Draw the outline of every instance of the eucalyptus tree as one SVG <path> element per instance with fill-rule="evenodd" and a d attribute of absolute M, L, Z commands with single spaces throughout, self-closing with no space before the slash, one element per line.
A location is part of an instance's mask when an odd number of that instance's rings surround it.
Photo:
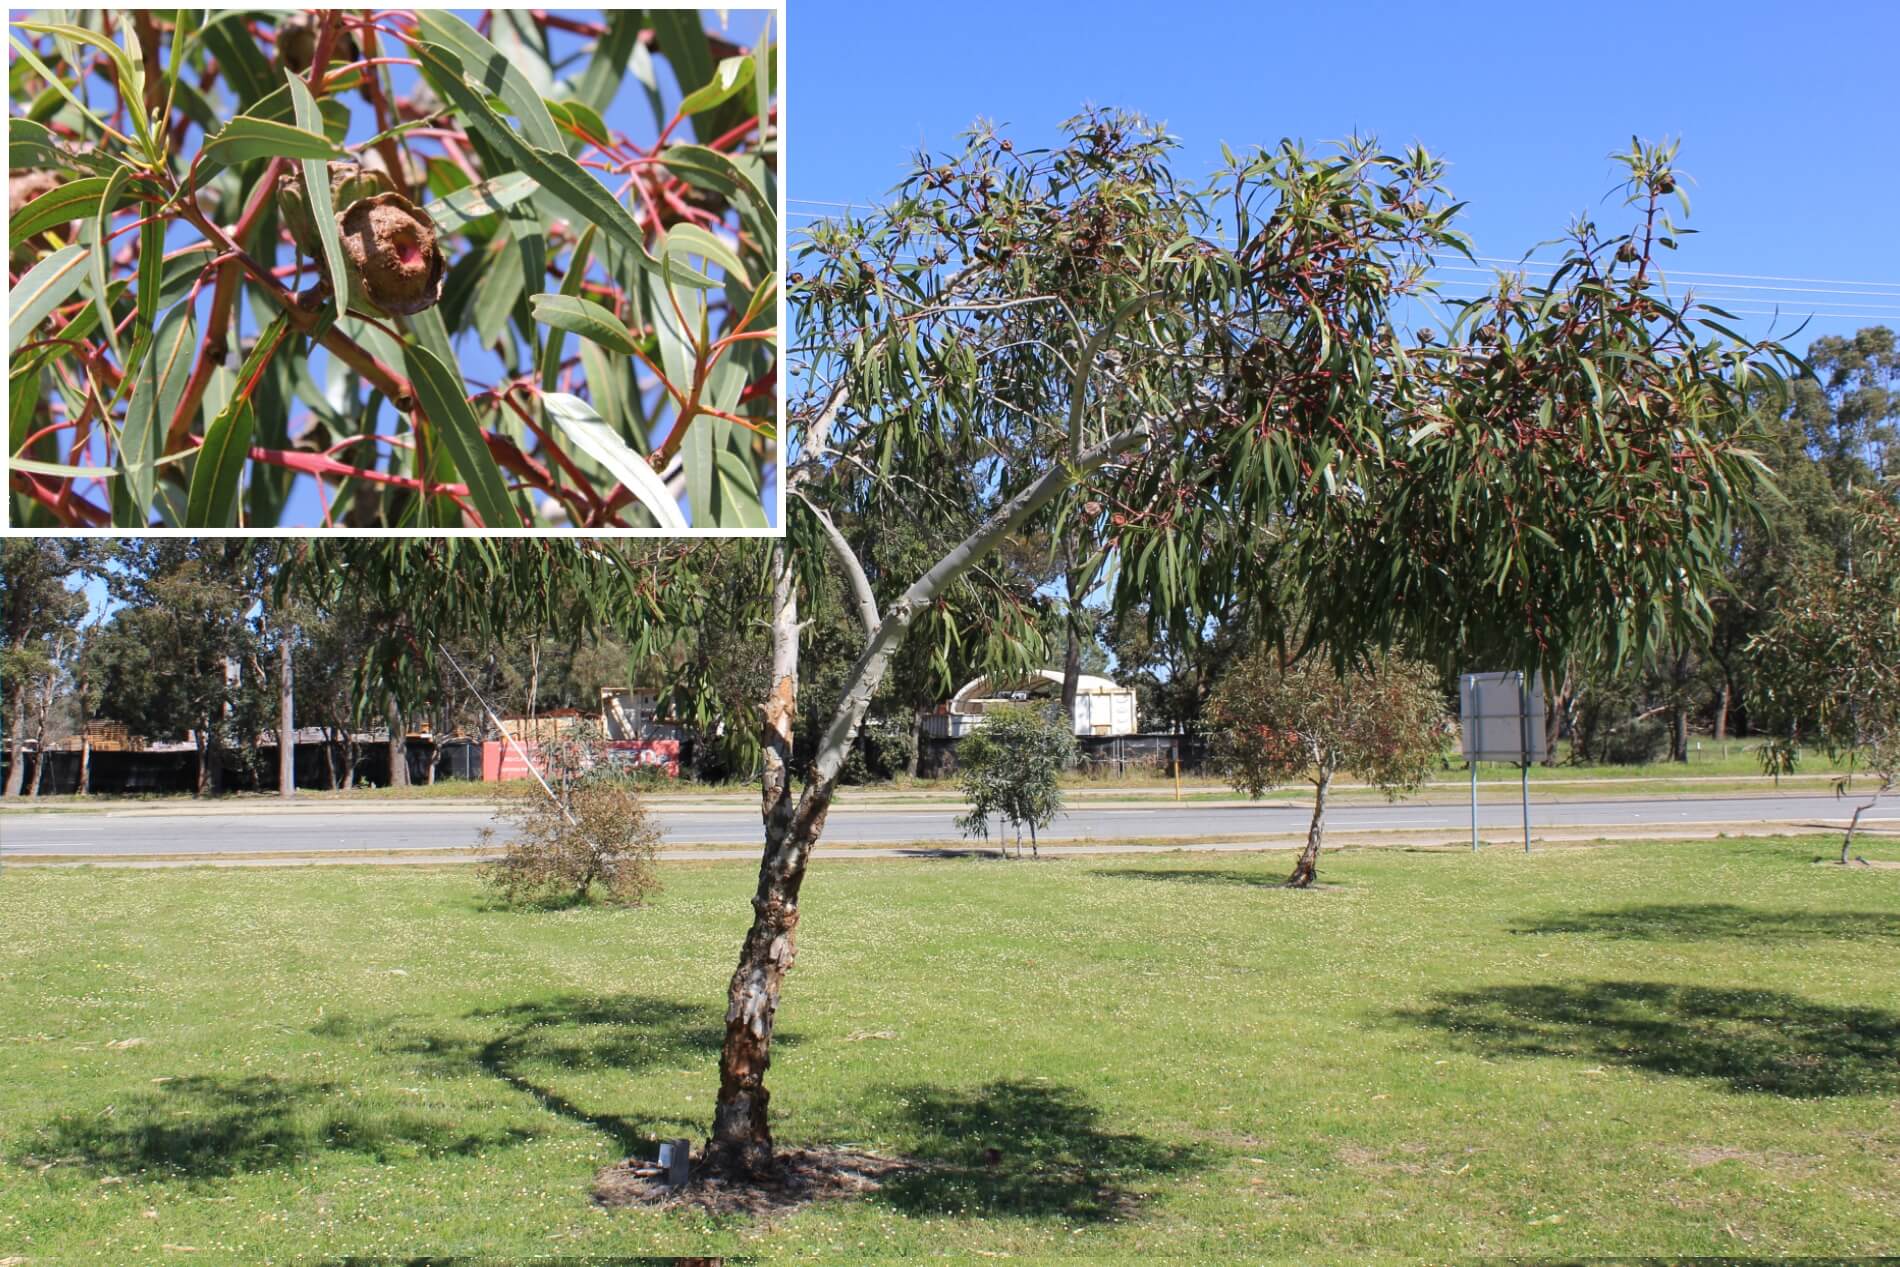
<path fill-rule="evenodd" d="M 1764 767 L 1771 773 L 1793 772 L 1801 741 L 1818 742 L 1832 757 L 1862 760 L 1879 781 L 1872 797 L 1855 809 L 1842 840 L 1840 862 L 1847 865 L 1861 817 L 1900 781 L 1900 485 L 1861 492 L 1854 514 L 1854 552 L 1843 569 L 1817 563 L 1800 571 L 1778 596 L 1774 616 L 1746 648 L 1755 674 L 1757 714 L 1773 737 L 1761 750 Z"/>
<path fill-rule="evenodd" d="M 1026 529 L 1076 535 L 1117 552 L 1116 602 L 1182 632 L 1249 598 L 1265 632 L 1348 659 L 1402 640 L 1440 657 L 1500 655 L 1537 667 L 1588 641 L 1627 649 L 1702 618 L 1727 527 L 1764 479 L 1747 450 L 1746 396 L 1758 378 L 1778 381 L 1785 354 L 1726 333 L 1717 318 L 1670 304 L 1652 260 L 1676 232 L 1660 200 L 1676 190 L 1670 150 L 1636 145 L 1626 157 L 1638 227 L 1610 237 L 1582 221 L 1548 282 L 1502 278 L 1494 296 L 1451 313 L 1449 337 L 1405 333 L 1396 313 L 1409 296 L 1428 300 L 1438 258 L 1467 252 L 1438 160 L 1420 147 L 1392 156 L 1357 138 L 1320 155 L 1289 142 L 1230 160 L 1204 197 L 1173 181 L 1168 137 L 1135 116 L 1092 113 L 1070 121 L 1057 148 L 1022 152 L 987 126 L 947 160 L 920 158 L 887 207 L 815 227 L 790 280 L 801 344 L 794 364 L 787 543 L 774 553 L 764 781 L 765 843 L 751 926 L 732 980 L 710 1159 L 718 1170 L 757 1175 L 773 1162 L 765 1080 L 780 989 L 794 958 L 800 889 L 849 746 L 899 647 L 953 586 L 985 591 L 984 560 Z M 790 782 L 801 587 L 814 567 L 847 577 L 863 631 L 862 650 L 797 797 Z M 942 554 L 909 575 L 872 576 L 839 525 L 902 515 L 966 528 Z M 982 630 L 988 660 L 1015 668 L 1041 657 L 1032 622 L 999 595 Z M 973 471 L 984 494 L 979 515 L 938 502 L 930 485 L 947 470 Z"/>

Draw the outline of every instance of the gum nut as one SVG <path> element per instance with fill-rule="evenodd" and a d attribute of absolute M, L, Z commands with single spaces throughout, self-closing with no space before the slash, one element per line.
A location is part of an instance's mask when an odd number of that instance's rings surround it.
<path fill-rule="evenodd" d="M 321 257 L 321 247 L 305 194 L 300 165 L 293 163 L 277 177 L 277 192 L 280 215 L 302 255 Z"/>
<path fill-rule="evenodd" d="M 277 27 L 275 63 L 280 70 L 288 69 L 300 74 L 308 70 L 314 58 L 321 27 L 317 15 L 309 12 L 300 12 L 285 18 Z M 339 31 L 333 44 L 331 62 L 342 60 L 355 61 L 359 56 L 355 42 L 348 32 Z"/>
<path fill-rule="evenodd" d="M 350 266 L 350 296 L 390 315 L 413 315 L 434 306 L 440 299 L 446 270 L 433 222 L 427 213 L 399 193 L 388 192 L 355 201 L 338 217 L 343 249 Z"/>

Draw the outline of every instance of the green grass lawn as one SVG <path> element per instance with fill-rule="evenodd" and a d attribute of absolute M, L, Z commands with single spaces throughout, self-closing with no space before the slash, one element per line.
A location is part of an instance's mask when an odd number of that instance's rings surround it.
<path fill-rule="evenodd" d="M 723 1001 L 755 869 L 750 863 L 671 865 L 650 909 L 494 910 L 467 869 L 6 870 L 0 887 L 0 1261 L 133 1263 L 310 1261 L 314 1256 L 479 1253 L 502 1258 L 716 1252 L 845 1261 L 871 1256 L 1051 1257 L 1223 1263 L 1253 1256 L 1356 1263 L 1371 1257 L 1872 1254 L 1900 1246 L 1900 871 L 1813 865 L 1838 846 L 1819 838 L 1484 851 L 1345 850 L 1322 859 L 1323 892 L 1278 890 L 1291 858 L 1164 854 L 1135 860 L 820 862 L 806 885 L 801 952 L 782 1010 L 773 1104 L 782 1141 L 848 1144 L 934 1163 L 874 1195 L 762 1222 L 594 1208 L 586 1194 L 595 1169 L 709 1121 Z M 1868 858 L 1900 858 L 1900 840 L 1868 839 Z"/>

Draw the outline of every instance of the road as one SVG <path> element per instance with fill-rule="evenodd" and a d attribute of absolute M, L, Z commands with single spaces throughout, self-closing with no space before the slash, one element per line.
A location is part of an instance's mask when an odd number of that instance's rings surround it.
<path fill-rule="evenodd" d="M 0 860 L 52 856 L 114 858 L 185 854 L 216 855 L 454 850 L 472 847 L 491 819 L 482 807 L 413 805 L 257 807 L 248 811 L 133 808 L 51 813 L 9 813 L 0 818 Z M 1856 802 L 1825 795 L 1783 795 L 1600 799 L 1531 803 L 1533 831 L 1710 835 L 1807 826 L 1819 831 L 1843 824 Z M 1297 804 L 1231 806 L 1161 803 L 1149 807 L 1074 808 L 1042 834 L 1042 841 L 1075 844 L 1139 841 L 1282 839 L 1305 833 L 1309 810 Z M 952 806 L 889 807 L 840 805 L 828 817 L 827 843 L 908 845 L 959 841 Z M 1328 811 L 1328 835 L 1413 831 L 1436 841 L 1454 839 L 1470 828 L 1468 804 L 1399 804 L 1340 805 Z M 755 845 L 761 832 L 756 808 L 728 805 L 658 808 L 668 848 Z M 1489 842 L 1515 840 L 1520 820 L 1517 804 L 1480 804 L 1479 825 Z M 1889 801 L 1863 815 L 1863 825 L 1880 831 L 1900 826 L 1900 802 Z"/>

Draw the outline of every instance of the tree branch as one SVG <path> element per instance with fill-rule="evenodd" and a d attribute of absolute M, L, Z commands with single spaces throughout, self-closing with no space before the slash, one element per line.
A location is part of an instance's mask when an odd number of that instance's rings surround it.
<path fill-rule="evenodd" d="M 867 640 L 875 637 L 880 623 L 880 618 L 874 593 L 858 558 L 828 513 L 810 501 L 800 490 L 795 494 L 814 516 L 822 528 L 834 554 L 844 569 L 850 584 Z"/>

